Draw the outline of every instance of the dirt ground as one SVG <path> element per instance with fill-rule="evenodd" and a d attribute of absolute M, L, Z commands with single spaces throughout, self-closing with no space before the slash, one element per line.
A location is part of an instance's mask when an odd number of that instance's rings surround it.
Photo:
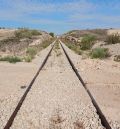
<path fill-rule="evenodd" d="M 98 103 L 103 112 L 110 122 L 112 121 L 113 126 L 118 129 L 118 123 L 120 129 L 120 63 L 114 61 L 108 60 L 89 59 L 84 59 L 84 61 L 80 55 L 77 55 L 72 51 L 66 47 L 65 47 L 74 63 L 83 79 Z"/>

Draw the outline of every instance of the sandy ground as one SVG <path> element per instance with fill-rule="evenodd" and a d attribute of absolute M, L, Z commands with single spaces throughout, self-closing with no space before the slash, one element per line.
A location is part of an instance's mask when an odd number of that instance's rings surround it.
<path fill-rule="evenodd" d="M 51 55 L 48 60 L 47 63 L 43 69 L 40 73 L 27 97 L 22 106 L 11 128 L 12 129 L 85 129 L 103 129 L 95 109 L 92 104 L 89 97 L 88 96 L 78 79 L 75 74 L 72 70 L 62 50 L 61 49 L 61 54 L 58 56 L 56 51 L 52 51 Z M 82 128 L 82 124 L 83 122 L 83 126 Z"/>
<path fill-rule="evenodd" d="M 90 90 L 94 97 L 97 101 L 100 107 L 107 118 L 110 122 L 113 128 L 114 129 L 119 129 L 120 127 L 120 63 L 115 62 L 110 60 L 100 60 L 94 59 L 96 60 L 90 59 L 85 59 L 83 60 L 81 56 L 76 54 L 64 45 L 67 51 L 71 58 L 78 70 L 83 79 Z"/>
<path fill-rule="evenodd" d="M 115 34 L 117 33 L 120 34 L 120 29 L 109 29 L 107 32 L 108 35 Z"/>
<path fill-rule="evenodd" d="M 0 62 L 0 129 L 2 129 L 5 125 L 8 119 L 15 108 L 15 107 L 20 99 L 20 98 L 23 94 L 25 91 L 27 87 L 23 89 L 22 90 L 21 86 L 28 86 L 28 85 L 40 66 L 40 65 L 47 54 L 51 47 L 51 44 L 49 47 L 44 50 L 41 51 L 38 56 L 34 59 L 32 63 L 20 63 L 12 64 L 5 62 Z"/>

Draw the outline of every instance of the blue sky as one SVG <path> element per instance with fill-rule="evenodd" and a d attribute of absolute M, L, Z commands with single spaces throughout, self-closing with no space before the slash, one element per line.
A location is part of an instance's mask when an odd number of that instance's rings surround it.
<path fill-rule="evenodd" d="M 5 27 L 14 28 L 21 27 L 25 27 L 34 28 L 47 31 L 50 32 L 54 32 L 58 34 L 64 33 L 70 30 L 75 29 L 81 29 L 102 28 L 120 28 L 120 0 L 0 0 L 0 26 Z"/>

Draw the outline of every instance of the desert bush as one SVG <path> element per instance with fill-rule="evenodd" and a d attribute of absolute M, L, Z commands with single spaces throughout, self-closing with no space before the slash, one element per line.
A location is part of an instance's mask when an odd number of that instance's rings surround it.
<path fill-rule="evenodd" d="M 37 30 L 31 30 L 31 34 L 34 36 L 37 35 L 41 35 L 41 33 Z"/>
<path fill-rule="evenodd" d="M 120 62 L 120 55 L 115 55 L 114 57 L 114 61 L 119 62 Z"/>
<path fill-rule="evenodd" d="M 118 34 L 111 34 L 113 35 L 108 35 L 106 41 L 108 44 L 115 44 L 120 42 L 120 35 Z"/>
<path fill-rule="evenodd" d="M 96 40 L 95 36 L 89 35 L 87 35 L 83 37 L 81 42 L 80 45 L 81 49 L 84 50 L 90 49 L 93 45 L 95 40 Z"/>
<path fill-rule="evenodd" d="M 41 33 L 39 31 L 35 30 L 24 29 L 20 29 L 15 32 L 15 37 L 20 38 L 31 38 L 33 36 L 37 35 L 41 35 Z"/>
<path fill-rule="evenodd" d="M 0 61 L 7 61 L 11 63 L 21 62 L 23 60 L 19 57 L 15 56 L 6 56 L 4 57 L 0 57 Z"/>
<path fill-rule="evenodd" d="M 90 54 L 91 58 L 101 58 L 99 59 L 105 58 L 109 56 L 109 53 L 107 48 L 96 48 L 92 50 Z"/>
<path fill-rule="evenodd" d="M 32 58 L 34 58 L 37 53 L 37 49 L 35 48 L 29 47 L 26 52 L 26 54 Z"/>

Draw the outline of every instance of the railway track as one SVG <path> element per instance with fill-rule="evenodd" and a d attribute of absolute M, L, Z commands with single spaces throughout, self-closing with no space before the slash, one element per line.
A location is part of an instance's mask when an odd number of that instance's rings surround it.
<path fill-rule="evenodd" d="M 61 40 L 60 43 L 62 50 L 63 48 L 64 54 L 65 54 L 67 59 L 68 59 L 69 63 L 72 68 L 72 69 L 75 73 L 77 77 L 82 84 L 89 96 L 92 102 L 92 103 L 96 109 L 98 115 L 100 119 L 103 126 L 107 129 L 111 129 L 111 128 L 108 122 L 100 109 L 94 98 L 87 87 L 86 86 L 83 80 L 79 74 L 73 63 L 67 53 L 63 45 L 62 44 Z M 8 121 L 5 127 L 3 128 L 6 129 L 10 129 L 11 125 L 12 127 L 13 122 L 17 115 L 17 114 L 19 111 L 23 103 L 26 98 L 26 97 L 34 83 L 38 76 L 40 72 L 46 63 L 53 49 L 54 46 L 54 44 L 45 58 L 43 62 L 38 71 L 30 83 L 27 89 L 17 105 L 14 111 Z"/>
<path fill-rule="evenodd" d="M 50 50 L 45 58 L 37 72 L 33 78 L 25 92 L 18 103 L 15 109 L 9 119 L 4 128 L 5 129 L 10 129 L 11 126 L 15 118 L 23 103 L 26 97 L 30 90 L 33 85 L 33 84 L 38 76 L 40 72 L 44 66 L 48 59 L 48 57 L 49 57 L 54 46 L 54 42 L 55 42 L 54 40 L 52 48 Z"/>
<path fill-rule="evenodd" d="M 60 43 L 60 44 L 69 62 L 73 70 L 80 81 L 88 94 L 91 99 L 91 100 L 93 104 L 96 109 L 97 113 L 99 116 L 101 120 L 102 125 L 107 129 L 112 129 L 109 123 L 104 115 L 101 110 L 93 96 L 88 88 L 80 75 L 77 70 L 69 56 L 66 51 L 62 44 L 61 40 Z"/>

